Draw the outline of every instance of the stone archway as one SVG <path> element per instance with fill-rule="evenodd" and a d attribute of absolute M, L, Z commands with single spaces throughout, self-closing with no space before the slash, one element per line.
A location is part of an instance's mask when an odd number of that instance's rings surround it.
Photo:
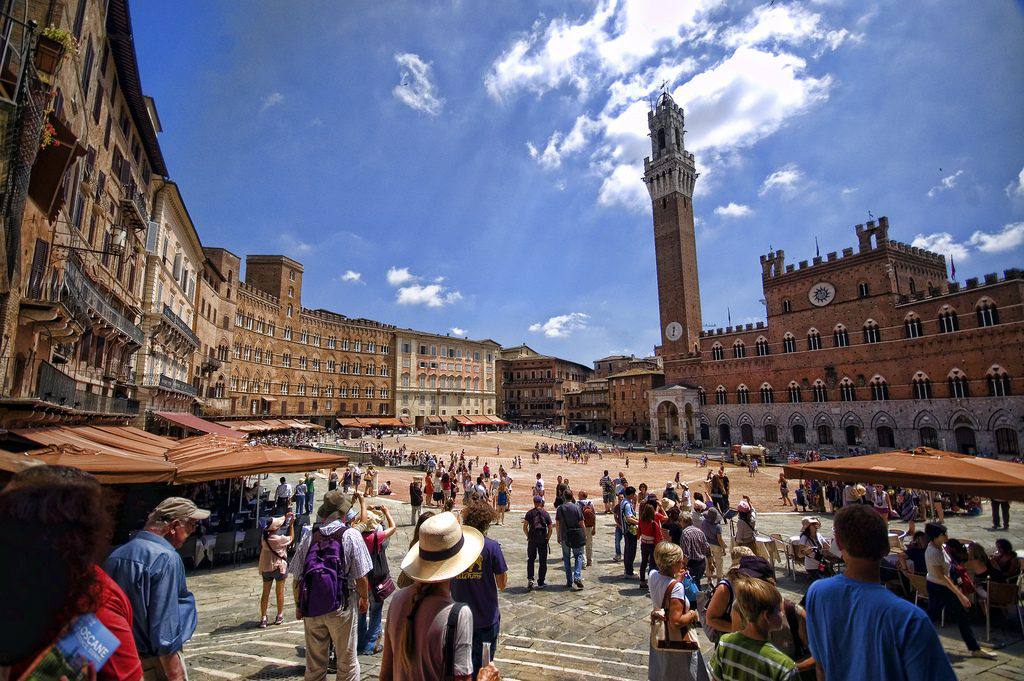
<path fill-rule="evenodd" d="M 675 442 L 681 440 L 680 427 L 679 411 L 675 403 L 667 400 L 659 403 L 656 410 L 657 429 L 659 440 L 670 442 Z"/>

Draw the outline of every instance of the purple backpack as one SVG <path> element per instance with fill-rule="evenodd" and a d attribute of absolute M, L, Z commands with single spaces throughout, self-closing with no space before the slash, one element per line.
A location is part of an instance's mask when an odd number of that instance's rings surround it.
<path fill-rule="evenodd" d="M 303 616 L 316 617 L 334 612 L 348 607 L 348 581 L 345 576 L 344 555 L 341 536 L 351 528 L 347 528 L 331 535 L 323 535 L 319 528 L 314 528 L 309 548 L 304 561 L 299 591 L 299 607 Z"/>

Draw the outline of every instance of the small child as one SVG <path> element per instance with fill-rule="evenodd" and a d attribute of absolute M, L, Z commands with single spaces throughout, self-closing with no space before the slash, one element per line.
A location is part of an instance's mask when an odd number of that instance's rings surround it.
<path fill-rule="evenodd" d="M 709 663 L 715 681 L 740 681 L 753 678 L 775 681 L 790 681 L 796 678 L 797 668 L 794 661 L 768 641 L 771 632 L 783 627 L 782 595 L 772 583 L 761 579 L 741 577 L 733 581 L 735 592 L 735 607 L 743 626 L 741 630 L 722 636 Z"/>
<path fill-rule="evenodd" d="M 795 493 L 795 497 L 794 510 L 797 510 L 796 507 L 799 506 L 803 512 L 806 512 L 807 504 L 806 499 L 806 495 L 804 489 L 802 485 L 797 487 Z"/>

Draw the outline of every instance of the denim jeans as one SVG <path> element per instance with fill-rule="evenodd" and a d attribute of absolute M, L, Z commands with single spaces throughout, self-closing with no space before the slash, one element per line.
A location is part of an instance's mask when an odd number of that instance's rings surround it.
<path fill-rule="evenodd" d="M 653 562 L 654 542 L 640 542 L 640 549 L 641 558 L 640 565 L 640 581 L 643 583 L 647 581 L 648 572 L 653 567 Z"/>
<path fill-rule="evenodd" d="M 528 540 L 527 549 L 527 575 L 528 581 L 532 582 L 534 578 L 534 573 L 535 561 L 539 561 L 538 584 L 545 584 L 547 565 L 548 545 L 547 541 L 540 541 Z"/>
<path fill-rule="evenodd" d="M 614 532 L 615 554 L 617 558 L 622 556 L 622 552 L 621 548 L 623 533 L 621 527 L 616 527 Z"/>
<path fill-rule="evenodd" d="M 571 586 L 573 582 L 582 582 L 583 547 L 574 547 L 570 548 L 567 543 L 562 542 L 562 554 L 563 564 L 566 576 L 567 585 Z M 571 554 L 573 563 L 570 566 L 570 555 Z"/>
<path fill-rule="evenodd" d="M 357 651 L 361 654 L 371 654 L 381 634 L 382 628 L 382 613 L 383 603 L 375 601 L 371 596 L 367 613 L 360 613 L 358 622 Z"/>
<path fill-rule="evenodd" d="M 490 653 L 492 661 L 496 653 L 496 644 L 499 633 L 500 625 L 500 620 L 491 627 L 477 628 L 473 630 L 472 643 L 472 658 L 474 679 L 476 674 L 482 666 L 482 647 L 483 643 L 490 643 Z"/>

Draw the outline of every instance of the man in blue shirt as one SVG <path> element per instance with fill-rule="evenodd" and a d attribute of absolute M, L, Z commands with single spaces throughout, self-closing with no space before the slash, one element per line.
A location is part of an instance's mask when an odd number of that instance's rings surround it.
<path fill-rule="evenodd" d="M 930 620 L 923 610 L 891 593 L 880 582 L 880 562 L 890 551 L 886 524 L 869 505 L 853 504 L 842 507 L 835 515 L 834 526 L 835 537 L 847 566 L 844 574 L 815 582 L 809 588 L 806 599 L 807 627 L 809 646 L 818 666 L 818 678 L 830 681 L 955 681 L 956 677 Z"/>
<path fill-rule="evenodd" d="M 188 678 L 181 652 L 184 645 L 191 637 L 197 625 L 197 615 L 193 596 L 186 587 L 184 565 L 176 549 L 181 547 L 200 521 L 209 517 L 210 511 L 200 509 L 190 500 L 179 497 L 170 497 L 161 502 L 150 514 L 143 529 L 128 542 L 113 551 L 104 564 L 104 570 L 124 591 L 131 603 L 133 615 L 133 634 L 141 660 L 145 681 L 180 681 Z"/>
<path fill-rule="evenodd" d="M 634 565 L 638 540 L 638 521 L 635 506 L 637 502 L 636 489 L 629 485 L 623 490 L 624 499 L 620 504 L 621 513 L 622 535 L 624 543 L 623 556 L 624 576 L 631 577 L 635 576 Z"/>

